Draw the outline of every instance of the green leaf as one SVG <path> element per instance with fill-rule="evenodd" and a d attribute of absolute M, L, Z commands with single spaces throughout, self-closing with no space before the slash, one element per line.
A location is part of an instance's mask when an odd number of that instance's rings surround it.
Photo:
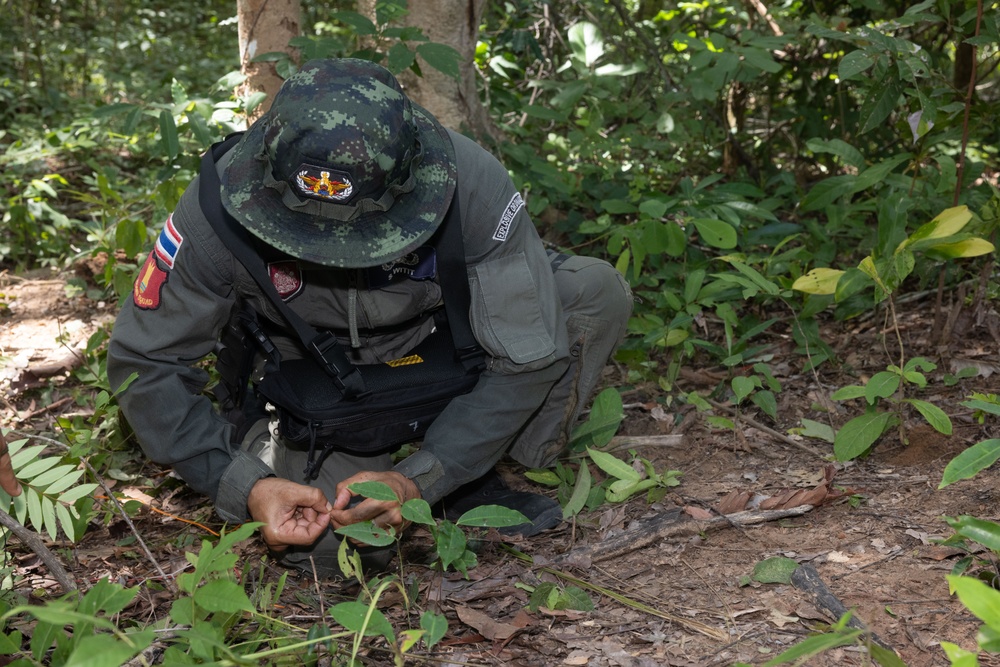
<path fill-rule="evenodd" d="M 898 374 L 887 371 L 881 371 L 872 376 L 865 386 L 865 397 L 869 405 L 874 405 L 879 398 L 887 398 L 892 396 L 898 389 L 901 379 Z"/>
<path fill-rule="evenodd" d="M 253 606 L 241 585 L 226 579 L 215 579 L 209 581 L 195 591 L 194 600 L 200 607 L 209 612 L 235 613 L 242 611 L 253 611 Z"/>
<path fill-rule="evenodd" d="M 737 401 L 737 403 L 741 403 L 744 399 L 752 393 L 757 386 L 753 379 L 745 376 L 737 376 L 732 379 L 731 385 Z"/>
<path fill-rule="evenodd" d="M 59 502 L 69 505 L 75 504 L 77 500 L 90 494 L 100 486 L 94 483 L 85 483 L 74 487 L 62 493 L 59 497 Z"/>
<path fill-rule="evenodd" d="M 1000 525 L 993 522 L 969 516 L 962 516 L 956 519 L 945 518 L 946 522 L 960 535 L 979 543 L 994 551 L 1000 551 Z"/>
<path fill-rule="evenodd" d="M 442 565 L 445 569 L 462 557 L 466 550 L 467 542 L 464 534 L 455 524 L 443 520 L 433 532 L 435 539 L 435 546 Z"/>
<path fill-rule="evenodd" d="M 423 641 L 428 650 L 441 641 L 447 632 L 448 628 L 448 622 L 446 617 L 440 614 L 430 611 L 426 611 L 421 614 L 420 621 L 420 626 L 424 631 Z"/>
<path fill-rule="evenodd" d="M 595 608 L 593 601 L 584 590 L 576 586 L 571 585 L 566 587 L 564 592 L 565 604 L 565 608 L 578 611 L 591 611 Z"/>
<path fill-rule="evenodd" d="M 15 630 L 8 635 L 1 631 L 0 632 L 0 655 L 9 655 L 21 651 L 21 644 L 23 640 L 23 636 L 20 632 Z"/>
<path fill-rule="evenodd" d="M 828 294 L 834 294 L 838 282 L 845 272 L 841 270 L 824 267 L 819 267 L 811 270 L 804 275 L 796 279 L 792 285 L 792 289 L 806 293 L 819 295 Z"/>
<path fill-rule="evenodd" d="M 401 513 L 404 519 L 422 525 L 433 525 L 436 523 L 433 517 L 432 510 L 428 502 L 420 498 L 407 500 L 401 507 Z"/>
<path fill-rule="evenodd" d="M 547 469 L 534 469 L 526 471 L 524 474 L 527 478 L 533 482 L 547 486 L 559 486 L 562 480 L 560 478 L 554 471 Z"/>
<path fill-rule="evenodd" d="M 370 520 L 358 523 L 352 524 L 340 528 L 335 531 L 338 534 L 368 545 L 381 547 L 390 545 L 395 542 L 396 535 L 394 529 L 377 527 Z"/>
<path fill-rule="evenodd" d="M 721 249 L 731 249 L 736 247 L 738 239 L 736 231 L 731 225 L 721 220 L 708 218 L 696 218 L 689 221 L 694 225 L 703 241 L 710 246 Z"/>
<path fill-rule="evenodd" d="M 359 36 L 374 35 L 378 32 L 376 25 L 370 19 L 359 13 L 352 11 L 338 11 L 332 13 L 331 17 L 340 21 L 352 27 Z"/>
<path fill-rule="evenodd" d="M 582 460 L 571 497 L 567 502 L 563 509 L 563 518 L 564 520 L 576 515 L 584 508 L 589 497 L 592 487 L 592 479 L 588 464 Z"/>
<path fill-rule="evenodd" d="M 928 256 L 934 259 L 945 260 L 981 256 L 994 252 L 995 246 L 985 239 L 973 237 L 950 243 L 938 243 L 923 249 Z"/>
<path fill-rule="evenodd" d="M 46 490 L 48 486 L 59 480 L 63 480 L 66 476 L 70 476 L 72 479 L 71 483 L 76 480 L 82 475 L 83 471 L 77 468 L 77 466 L 68 464 L 55 467 L 51 469 L 31 480 L 32 484 L 41 489 Z"/>
<path fill-rule="evenodd" d="M 831 399 L 839 401 L 848 400 L 865 397 L 866 388 L 858 385 L 848 385 L 837 390 L 831 395 Z"/>
<path fill-rule="evenodd" d="M 57 457 L 45 457 L 33 461 L 17 471 L 18 478 L 24 480 L 31 480 L 36 476 L 58 465 L 61 460 Z"/>
<path fill-rule="evenodd" d="M 569 28 L 568 35 L 569 43 L 575 57 L 581 61 L 588 68 L 592 67 L 604 54 L 604 44 L 600 29 L 595 24 L 584 21 L 579 21 Z"/>
<path fill-rule="evenodd" d="M 860 49 L 847 53 L 841 60 L 838 67 L 838 76 L 841 80 L 846 81 L 851 79 L 870 68 L 875 63 L 875 59 L 866 52 Z"/>
<path fill-rule="evenodd" d="M 751 395 L 751 401 L 761 409 L 762 411 L 773 419 L 777 420 L 777 404 L 774 392 L 767 390 L 762 390 Z"/>
<path fill-rule="evenodd" d="M 893 414 L 886 412 L 872 412 L 855 418 L 846 423 L 837 433 L 834 442 L 834 453 L 837 460 L 844 461 L 853 459 L 863 454 L 878 440 L 888 427 Z"/>
<path fill-rule="evenodd" d="M 423 42 L 416 47 L 417 54 L 427 62 L 433 68 L 456 80 L 460 79 L 460 71 L 459 64 L 462 59 L 460 53 L 449 45 L 435 42 Z"/>
<path fill-rule="evenodd" d="M 972 218 L 972 214 L 966 205 L 945 209 L 929 222 L 916 229 L 901 245 L 909 245 L 925 239 L 946 238 L 960 232 Z"/>
<path fill-rule="evenodd" d="M 179 155 L 180 151 L 177 128 L 172 114 L 165 109 L 160 111 L 159 120 L 161 144 L 165 155 L 172 161 Z"/>
<path fill-rule="evenodd" d="M 904 399 L 904 401 L 914 406 L 922 415 L 931 426 L 940 433 L 947 435 L 952 435 L 952 423 L 946 413 L 939 407 L 927 401 L 916 399 Z"/>
<path fill-rule="evenodd" d="M 992 588 L 975 578 L 962 576 L 946 575 L 951 591 L 957 594 L 963 605 L 974 615 L 995 631 L 1000 631 L 1000 592 Z"/>
<path fill-rule="evenodd" d="M 367 636 L 382 636 L 391 642 L 394 638 L 394 631 L 392 625 L 380 610 L 357 601 L 338 603 L 328 611 L 335 621 L 350 632 Z M 374 600 L 371 604 L 375 604 Z"/>
<path fill-rule="evenodd" d="M 127 662 L 141 650 L 150 644 L 154 636 L 152 633 L 143 633 L 142 639 L 147 641 L 131 646 L 115 636 L 107 635 L 93 635 L 81 638 L 64 663 L 64 667 L 117 667 Z"/>
<path fill-rule="evenodd" d="M 772 557 L 756 563 L 752 575 L 752 580 L 762 583 L 782 583 L 786 584 L 790 583 L 791 576 L 794 571 L 798 567 L 798 563 L 793 559 L 785 557 Z"/>
<path fill-rule="evenodd" d="M 576 450 L 591 446 L 602 446 L 608 444 L 624 419 L 624 413 L 621 396 L 616 389 L 609 387 L 601 392 L 593 401 L 590 415 L 586 422 L 576 427 L 571 438 L 570 448 Z"/>
<path fill-rule="evenodd" d="M 776 667 L 784 664 L 796 662 L 804 658 L 820 654 L 837 647 L 855 644 L 864 634 L 863 630 L 857 629 L 847 631 L 826 633 L 821 635 L 809 637 L 797 643 L 790 648 L 766 663 L 763 667 Z"/>
<path fill-rule="evenodd" d="M 398 74 L 409 68 L 415 60 L 416 54 L 402 42 L 398 42 L 389 49 L 386 65 L 386 69 L 395 74 Z"/>
<path fill-rule="evenodd" d="M 519 525 L 531 522 L 528 518 L 520 512 L 500 505 L 483 505 L 469 510 L 461 515 L 456 522 L 457 525 L 483 527 L 505 527 Z"/>
<path fill-rule="evenodd" d="M 388 484 L 376 481 L 367 481 L 352 483 L 348 488 L 352 493 L 384 502 L 399 502 L 399 498 Z"/>
<path fill-rule="evenodd" d="M 833 444 L 835 437 L 834 431 L 830 425 L 816 421 L 802 418 L 801 421 L 803 427 L 801 431 L 801 435 L 826 441 Z"/>
<path fill-rule="evenodd" d="M 980 442 L 968 448 L 954 458 L 945 468 L 939 489 L 957 481 L 970 478 L 992 465 L 1000 458 L 1000 439 L 989 439 Z"/>
<path fill-rule="evenodd" d="M 612 477 L 616 479 L 623 480 L 637 481 L 641 478 L 641 474 L 624 461 L 611 454 L 598 450 L 587 448 L 587 452 L 590 457 L 599 468 Z"/>
<path fill-rule="evenodd" d="M 867 93 L 859 111 L 859 134 L 864 134 L 882 125 L 895 108 L 903 91 L 903 83 L 898 76 L 898 71 L 894 68 L 888 68 L 883 76 Z"/>

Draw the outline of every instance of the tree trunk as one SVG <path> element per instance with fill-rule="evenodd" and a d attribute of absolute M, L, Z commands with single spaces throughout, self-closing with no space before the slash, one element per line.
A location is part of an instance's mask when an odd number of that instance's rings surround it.
<path fill-rule="evenodd" d="M 476 70 L 474 58 L 480 23 L 487 0 L 412 0 L 408 4 L 409 13 L 405 20 L 408 25 L 419 27 L 431 41 L 450 45 L 460 53 L 460 77 L 457 81 L 419 60 L 422 78 L 405 71 L 399 78 L 411 98 L 432 113 L 443 125 L 452 129 L 469 131 L 482 142 L 497 142 L 502 136 L 490 118 L 478 95 Z"/>
<path fill-rule="evenodd" d="M 256 55 L 272 52 L 285 52 L 294 61 L 299 60 L 297 51 L 289 47 L 290 40 L 300 35 L 301 9 L 300 0 L 237 0 L 239 49 L 241 62 L 241 71 L 247 78 L 237 91 L 238 96 L 245 97 L 254 92 L 265 92 L 267 98 L 249 114 L 248 121 L 252 122 L 268 109 L 283 80 L 278 74 L 273 62 L 250 62 Z"/>

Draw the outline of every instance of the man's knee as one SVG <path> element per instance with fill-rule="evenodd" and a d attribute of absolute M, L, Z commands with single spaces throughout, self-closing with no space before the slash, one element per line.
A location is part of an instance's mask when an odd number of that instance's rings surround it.
<path fill-rule="evenodd" d="M 630 288 L 620 273 L 608 263 L 599 259 L 582 256 L 570 256 L 560 263 L 554 274 L 563 309 L 567 317 L 578 316 L 600 320 L 623 334 L 625 326 L 631 313 L 633 300 Z"/>

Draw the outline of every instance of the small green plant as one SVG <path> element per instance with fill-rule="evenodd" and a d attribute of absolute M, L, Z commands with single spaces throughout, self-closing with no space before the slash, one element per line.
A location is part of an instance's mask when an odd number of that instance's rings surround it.
<path fill-rule="evenodd" d="M 970 478 L 992 465 L 1000 458 L 1000 439 L 990 438 L 979 442 L 966 449 L 949 462 L 943 473 L 942 480 L 938 488 L 943 488 L 957 481 Z M 979 423 L 983 423 L 986 414 L 1000 415 L 1000 397 L 994 394 L 973 393 L 968 400 L 961 402 L 963 406 L 973 409 Z"/>
<path fill-rule="evenodd" d="M 902 368 L 892 365 L 874 375 L 863 385 L 848 385 L 834 392 L 831 398 L 838 400 L 865 399 L 866 405 L 865 413 L 848 421 L 837 431 L 834 441 L 834 454 L 838 460 L 849 460 L 865 454 L 878 439 L 891 428 L 902 423 L 902 406 L 909 405 L 916 409 L 933 428 L 944 435 L 952 434 L 952 425 L 950 419 L 942 409 L 928 401 L 904 396 L 904 389 L 908 384 L 923 390 L 928 383 L 924 373 L 936 370 L 936 365 L 921 357 L 908 360 Z M 883 403 L 889 403 L 893 408 L 885 412 L 877 409 Z"/>
<path fill-rule="evenodd" d="M 534 586 L 521 583 L 515 584 L 519 588 L 523 588 L 529 592 L 528 610 L 535 612 L 542 608 L 554 611 L 562 610 L 591 611 L 595 608 L 593 600 L 582 588 L 574 585 L 564 585 L 560 583 L 546 581 Z"/>

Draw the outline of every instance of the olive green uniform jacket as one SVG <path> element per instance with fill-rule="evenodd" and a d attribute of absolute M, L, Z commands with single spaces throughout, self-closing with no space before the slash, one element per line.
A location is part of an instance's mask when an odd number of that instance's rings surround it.
<path fill-rule="evenodd" d="M 234 427 L 220 416 L 205 391 L 210 375 L 197 363 L 211 353 L 239 298 L 249 300 L 270 325 L 284 327 L 283 320 L 233 254 L 221 242 L 199 207 L 197 180 L 189 186 L 166 224 L 116 322 L 108 352 L 108 375 L 114 387 L 136 373 L 136 378 L 120 396 L 120 405 L 148 457 L 171 466 L 193 488 L 212 497 L 219 515 L 226 521 L 247 521 L 247 495 L 257 480 L 275 473 L 231 442 Z M 419 451 L 398 463 L 396 469 L 415 481 L 424 499 L 433 504 L 455 488 L 484 474 L 497 462 L 569 366 L 566 328 L 546 251 L 505 168 L 491 154 L 467 138 L 451 132 L 456 154 L 461 219 L 472 299 L 470 320 L 475 336 L 487 354 L 487 369 L 472 392 L 455 398 L 431 426 Z M 436 280 L 399 279 L 379 288 L 369 287 L 367 270 L 334 269 L 298 262 L 282 283 L 288 305 L 316 328 L 336 331 L 350 357 L 359 362 L 374 363 L 399 358 L 430 332 L 432 318 L 393 334 L 374 335 L 370 332 L 419 320 L 422 313 L 441 307 L 441 287 Z M 275 340 L 284 358 L 303 355 L 293 333 Z M 223 157 L 218 166 L 220 173 L 228 161 Z"/>

